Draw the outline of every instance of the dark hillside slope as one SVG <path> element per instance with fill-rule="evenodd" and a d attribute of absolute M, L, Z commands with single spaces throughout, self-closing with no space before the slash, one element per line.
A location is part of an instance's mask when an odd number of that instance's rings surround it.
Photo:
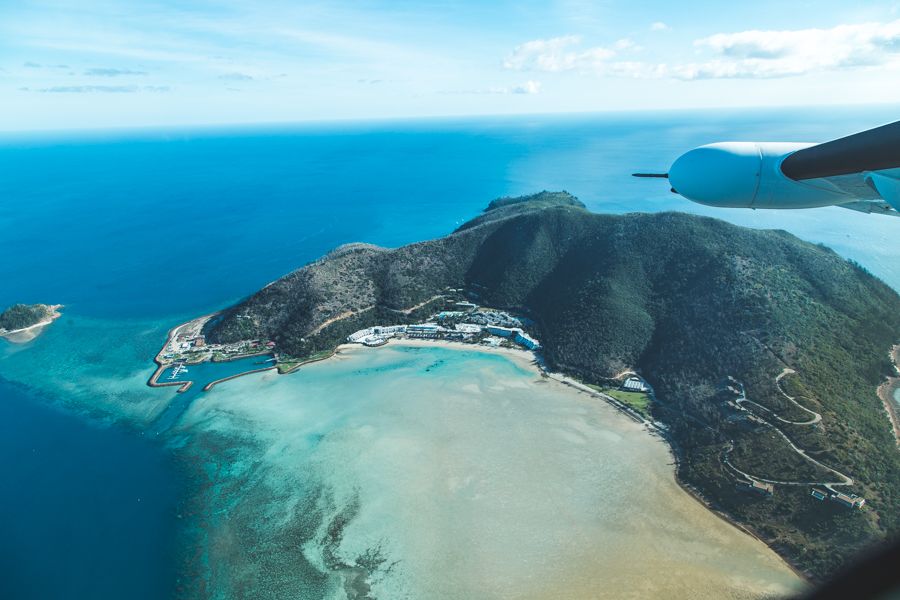
<path fill-rule="evenodd" d="M 680 479 L 696 487 L 712 504 L 746 524 L 815 577 L 830 572 L 865 544 L 900 531 L 900 458 L 875 388 L 890 371 L 888 349 L 900 339 L 900 297 L 880 281 L 826 248 L 806 243 L 784 232 L 750 230 L 713 219 L 674 213 L 615 215 L 590 214 L 568 193 L 542 194 L 518 200 L 504 199 L 448 236 L 395 249 L 358 245 L 345 247 L 278 280 L 227 312 L 208 334 L 216 342 L 262 337 L 275 340 L 280 353 L 300 357 L 333 347 L 353 330 L 379 323 L 413 322 L 443 306 L 440 294 L 448 288 L 464 288 L 477 295 L 481 305 L 525 310 L 533 319 L 549 366 L 599 384 L 626 369 L 638 369 L 657 389 L 654 416 L 667 424 L 680 459 Z M 823 419 L 813 427 L 786 426 L 783 431 L 818 460 L 856 479 L 852 490 L 870 500 L 868 511 L 851 511 L 809 499 L 809 486 L 779 486 L 771 499 L 735 492 L 735 476 L 722 465 L 721 456 L 733 440 L 744 468 L 764 478 L 766 469 L 787 469 L 800 458 L 766 428 L 723 408 L 722 383 L 729 375 L 745 384 L 750 399 L 787 415 L 790 410 L 774 381 L 785 367 L 797 371 L 783 382 Z"/>

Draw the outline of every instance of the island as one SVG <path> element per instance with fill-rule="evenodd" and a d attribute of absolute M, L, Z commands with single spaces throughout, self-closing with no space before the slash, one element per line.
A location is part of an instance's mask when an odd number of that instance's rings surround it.
<path fill-rule="evenodd" d="M 32 340 L 42 333 L 45 328 L 61 315 L 62 305 L 31 304 L 16 304 L 0 313 L 0 336 L 14 343 L 24 343 Z"/>
<path fill-rule="evenodd" d="M 896 373 L 889 354 L 900 339 L 900 296 L 877 278 L 823 246 L 807 243 L 785 232 L 743 228 L 714 219 L 677 213 L 609 215 L 592 213 L 566 192 L 544 192 L 530 196 L 495 200 L 484 212 L 445 237 L 391 249 L 365 244 L 348 244 L 268 285 L 236 305 L 174 329 L 158 359 L 161 368 L 190 361 L 231 359 L 267 351 L 274 356 L 279 372 L 288 373 L 308 361 L 326 359 L 343 343 L 379 346 L 398 336 L 522 348 L 535 353 L 545 372 L 617 406 L 667 440 L 676 458 L 678 482 L 701 502 L 747 532 L 763 540 L 809 579 L 820 581 L 872 544 L 900 533 L 900 454 L 878 390 Z"/>

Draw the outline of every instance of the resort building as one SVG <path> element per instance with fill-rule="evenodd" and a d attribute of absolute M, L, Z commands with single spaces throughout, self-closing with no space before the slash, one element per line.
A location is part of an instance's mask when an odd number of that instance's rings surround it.
<path fill-rule="evenodd" d="M 459 317 L 463 316 L 468 313 L 461 311 L 442 311 L 436 315 L 437 320 L 442 320 L 446 319 Z"/>
<path fill-rule="evenodd" d="M 839 504 L 848 508 L 861 509 L 865 504 L 865 499 L 854 494 L 846 494 L 839 492 L 837 492 L 831 496 L 831 500 Z"/>
<path fill-rule="evenodd" d="M 538 341 L 522 331 L 518 329 L 514 339 L 517 343 L 531 350 L 535 350 L 540 348 L 540 345 Z"/>
<path fill-rule="evenodd" d="M 517 343 L 531 350 L 539 349 L 540 345 L 538 341 L 527 334 L 520 328 L 514 328 L 492 325 L 488 325 L 483 329 L 494 336 L 513 339 Z"/>
<path fill-rule="evenodd" d="M 349 335 L 346 340 L 351 343 L 359 343 L 370 346 L 382 345 L 394 335 L 403 334 L 412 339 L 438 339 L 467 340 L 485 331 L 492 335 L 485 343 L 494 346 L 499 345 L 505 337 L 530 350 L 540 350 L 540 342 L 526 333 L 520 328 L 495 325 L 484 325 L 467 322 L 455 324 L 453 330 L 433 322 L 419 324 L 401 325 L 375 326 L 359 330 Z"/>
<path fill-rule="evenodd" d="M 347 341 L 353 343 L 362 342 L 363 339 L 374 334 L 374 328 L 365 328 L 367 329 L 360 330 L 353 333 L 348 336 Z"/>
<path fill-rule="evenodd" d="M 505 312 L 499 311 L 482 311 L 468 314 L 467 321 L 486 326 L 497 326 L 510 329 L 522 326 L 522 321 L 518 318 Z"/>
<path fill-rule="evenodd" d="M 411 338 L 424 339 L 434 339 L 442 337 L 443 332 L 445 331 L 443 327 L 433 323 L 424 323 L 426 324 L 412 325 L 408 325 L 406 328 L 406 335 Z"/>
<path fill-rule="evenodd" d="M 406 332 L 407 325 L 391 325 L 389 326 L 375 326 L 357 331 L 347 337 L 347 341 L 353 343 L 361 343 L 368 346 L 377 346 L 385 344 L 387 340 L 399 333 Z"/>
<path fill-rule="evenodd" d="M 643 380 L 637 377 L 630 377 L 622 384 L 621 388 L 626 391 L 641 392 L 649 392 L 650 388 Z"/>
<path fill-rule="evenodd" d="M 371 328 L 374 335 L 389 335 L 397 333 L 402 333 L 406 331 L 407 327 L 406 325 L 393 325 L 389 326 L 376 326 Z"/>

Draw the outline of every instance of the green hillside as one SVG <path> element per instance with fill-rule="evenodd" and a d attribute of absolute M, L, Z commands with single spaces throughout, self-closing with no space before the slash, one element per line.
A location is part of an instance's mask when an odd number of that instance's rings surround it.
<path fill-rule="evenodd" d="M 21 329 L 37 324 L 49 316 L 49 309 L 46 305 L 40 304 L 31 305 L 17 304 L 0 313 L 0 329 L 4 329 L 10 331 Z"/>
<path fill-rule="evenodd" d="M 890 371 L 888 349 L 900 339 L 900 297 L 878 279 L 826 248 L 806 243 L 785 232 L 750 230 L 713 219 L 674 213 L 614 215 L 591 214 L 573 197 L 563 192 L 495 201 L 487 211 L 446 237 L 390 250 L 364 245 L 348 245 L 264 288 L 226 313 L 206 334 L 215 341 L 261 338 L 276 340 L 279 352 L 301 358 L 335 346 L 354 330 L 374 324 L 417 321 L 441 306 L 440 295 L 448 288 L 463 288 L 482 305 L 520 310 L 532 318 L 549 366 L 601 386 L 624 369 L 637 369 L 656 389 L 651 415 L 667 425 L 679 459 L 679 475 L 714 506 L 747 525 L 815 578 L 831 572 L 865 545 L 900 531 L 900 457 L 875 388 Z M 720 460 L 732 439 L 735 444 L 734 460 L 749 469 L 766 465 L 781 476 L 816 477 L 820 471 L 790 453 L 787 443 L 760 424 L 728 410 L 723 402 L 723 381 L 730 376 L 745 384 L 748 397 L 763 406 L 790 414 L 774 378 L 787 366 L 798 372 L 784 381 L 822 415 L 821 423 L 807 427 L 786 425 L 782 431 L 820 461 L 855 478 L 854 492 L 868 498 L 868 508 L 859 512 L 811 500 L 805 487 L 778 486 L 770 499 L 736 491 L 735 477 Z M 432 300 L 409 315 L 398 311 Z"/>

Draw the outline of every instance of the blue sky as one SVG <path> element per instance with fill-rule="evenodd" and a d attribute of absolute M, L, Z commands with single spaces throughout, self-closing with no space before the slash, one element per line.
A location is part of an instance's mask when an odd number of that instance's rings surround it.
<path fill-rule="evenodd" d="M 883 103 L 900 100 L 900 2 L 757 2 L 608 0 L 604 1 L 510 2 L 391 1 L 317 2 L 262 0 L 115 2 L 106 0 L 0 1 L 0 130 L 17 130 L 410 117 L 452 115 L 579 112 L 629 109 Z"/>

